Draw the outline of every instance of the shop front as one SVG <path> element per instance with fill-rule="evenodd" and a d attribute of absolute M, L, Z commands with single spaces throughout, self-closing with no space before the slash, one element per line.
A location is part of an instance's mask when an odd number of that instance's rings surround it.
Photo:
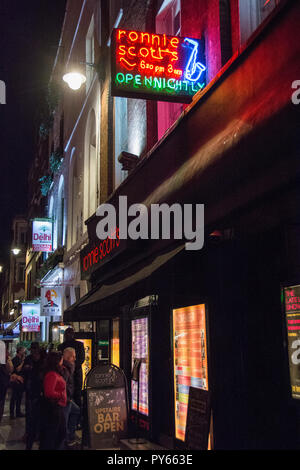
<path fill-rule="evenodd" d="M 189 386 L 210 391 L 212 408 L 209 447 L 216 449 L 279 449 L 294 448 L 300 443 L 297 416 L 299 405 L 291 393 L 298 394 L 298 377 L 289 366 L 288 358 L 298 361 L 296 337 L 297 317 L 297 301 L 285 302 L 295 306 L 294 317 L 282 315 L 282 284 L 288 279 L 296 280 L 284 285 L 292 290 L 300 284 L 299 215 L 299 112 L 291 101 L 291 85 L 300 72 L 298 43 L 292 46 L 281 38 L 299 35 L 300 8 L 291 2 L 282 15 L 274 18 L 270 24 L 230 62 L 185 111 L 183 116 L 165 137 L 137 166 L 107 201 L 117 208 L 120 196 L 127 196 L 128 204 L 143 203 L 148 207 L 152 204 L 205 204 L 205 243 L 201 251 L 186 250 L 185 243 L 173 240 L 106 240 L 104 245 L 96 236 L 97 216 L 93 216 L 87 221 L 89 244 L 81 251 L 81 276 L 93 286 L 88 293 L 64 312 L 64 321 L 107 321 L 107 339 L 98 338 L 106 358 L 118 363 L 127 376 L 131 411 L 131 432 L 135 432 L 135 414 L 139 403 L 139 425 L 142 435 L 168 448 L 184 448 Z M 140 360 L 139 401 L 133 373 L 136 360 Z M 288 326 L 290 357 L 287 350 L 286 325 Z M 295 288 L 289 298 L 298 298 Z M 295 378 L 291 390 L 290 373 Z"/>

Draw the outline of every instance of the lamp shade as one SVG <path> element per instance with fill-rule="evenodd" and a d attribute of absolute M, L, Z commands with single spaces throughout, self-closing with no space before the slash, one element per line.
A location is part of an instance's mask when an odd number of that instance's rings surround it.
<path fill-rule="evenodd" d="M 76 90 L 80 89 L 81 85 L 86 82 L 86 77 L 82 74 L 78 72 L 69 72 L 63 76 L 63 79 L 68 85 L 72 90 Z"/>

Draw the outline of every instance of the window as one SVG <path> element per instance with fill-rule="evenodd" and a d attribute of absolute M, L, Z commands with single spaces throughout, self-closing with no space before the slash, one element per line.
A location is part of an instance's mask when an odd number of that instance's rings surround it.
<path fill-rule="evenodd" d="M 165 0 L 162 5 L 156 17 L 156 32 L 161 34 L 176 35 L 180 35 L 180 0 Z M 181 113 L 183 109 L 182 104 L 175 103 L 157 102 L 158 128 L 158 140 L 162 137 L 169 127 L 174 123 Z"/>
<path fill-rule="evenodd" d="M 21 282 L 21 283 L 25 281 L 25 264 L 23 263 L 19 263 L 17 267 L 17 282 Z"/>
<path fill-rule="evenodd" d="M 240 36 L 241 44 L 245 43 L 251 35 L 264 20 L 279 3 L 280 0 L 239 0 L 240 27 Z"/>
<path fill-rule="evenodd" d="M 87 64 L 94 64 L 95 60 L 95 56 L 94 29 L 94 18 L 93 16 L 86 36 L 86 60 Z M 86 91 L 87 93 L 89 89 L 93 79 L 94 73 L 94 68 L 89 65 L 86 65 Z"/>
<path fill-rule="evenodd" d="M 114 172 L 114 189 L 127 177 L 127 171 L 122 170 L 122 164 L 118 161 L 118 157 L 122 151 L 128 151 L 128 127 L 127 98 L 116 97 L 114 100 L 114 127 L 115 131 L 114 140 L 115 167 Z"/>
<path fill-rule="evenodd" d="M 57 205 L 57 218 L 56 216 L 57 222 L 57 246 L 63 246 L 65 242 L 65 238 L 64 233 L 65 229 L 64 210 L 64 179 L 62 175 L 59 182 L 58 196 Z"/>
<path fill-rule="evenodd" d="M 85 220 L 96 211 L 98 200 L 98 173 L 97 150 L 96 121 L 95 111 L 92 109 L 90 112 L 87 123 L 85 137 L 84 173 L 84 216 Z"/>

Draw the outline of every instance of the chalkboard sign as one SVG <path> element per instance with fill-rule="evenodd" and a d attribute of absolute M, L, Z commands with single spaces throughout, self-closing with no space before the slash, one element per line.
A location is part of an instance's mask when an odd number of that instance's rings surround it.
<path fill-rule="evenodd" d="M 108 363 L 103 364 L 99 365 L 92 369 L 89 373 L 86 379 L 86 386 L 94 388 L 113 387 L 125 387 L 125 379 L 124 375 L 120 369 L 112 364 Z"/>
<path fill-rule="evenodd" d="M 91 448 L 95 449 L 99 448 L 103 445 L 103 441 L 110 441 L 114 443 L 127 436 L 127 415 L 125 389 L 123 388 L 114 388 L 112 389 L 88 389 L 87 392 L 88 419 L 89 423 L 89 432 Z"/>
<path fill-rule="evenodd" d="M 187 418 L 185 440 L 186 448 L 193 450 L 207 450 L 208 446 L 208 440 L 210 424 L 211 404 L 211 399 L 210 394 L 208 391 L 193 387 L 189 387 L 189 396 Z"/>
<path fill-rule="evenodd" d="M 90 371 L 86 379 L 85 388 L 85 405 L 86 415 L 84 430 L 84 434 L 88 433 L 89 439 L 89 446 L 93 449 L 98 449 L 107 445 L 114 445 L 121 439 L 127 437 L 127 427 L 128 407 L 126 378 L 122 370 L 110 363 L 106 363 L 97 366 Z"/>

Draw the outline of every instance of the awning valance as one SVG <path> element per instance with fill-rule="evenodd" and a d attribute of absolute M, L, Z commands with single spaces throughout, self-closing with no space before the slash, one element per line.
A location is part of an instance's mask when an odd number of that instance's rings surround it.
<path fill-rule="evenodd" d="M 185 244 L 181 244 L 181 245 L 166 252 L 157 255 L 149 259 L 144 261 L 143 265 L 135 269 L 137 270 L 132 270 L 129 275 L 127 270 L 122 277 L 116 282 L 102 284 L 102 286 L 93 289 L 78 301 L 67 309 L 64 313 L 64 321 L 70 321 L 74 320 L 73 315 L 76 311 L 76 322 L 79 318 L 81 312 L 84 317 L 84 313 L 90 307 L 100 303 L 108 298 L 120 293 L 129 288 L 134 286 L 140 282 L 149 278 L 155 272 L 182 251 L 184 250 Z"/>

